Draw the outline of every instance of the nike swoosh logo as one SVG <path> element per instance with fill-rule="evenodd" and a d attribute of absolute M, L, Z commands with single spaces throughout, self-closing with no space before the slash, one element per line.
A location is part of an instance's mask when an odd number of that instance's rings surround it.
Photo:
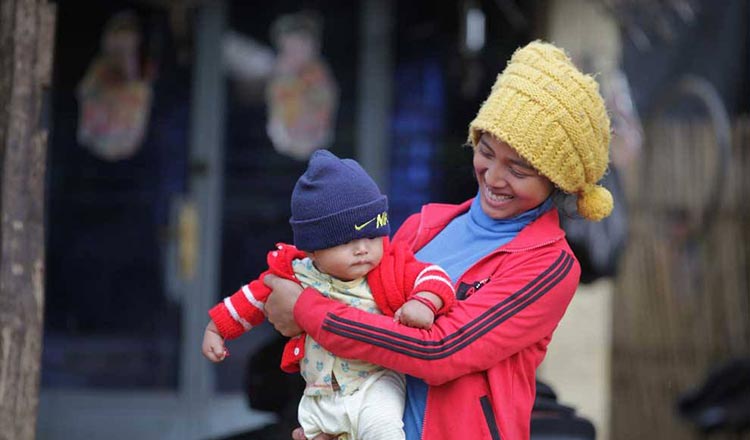
<path fill-rule="evenodd" d="M 356 231 L 360 231 L 361 230 L 369 224 L 376 220 L 377 217 L 376 217 L 360 225 L 356 225 L 355 223 L 354 227 Z"/>

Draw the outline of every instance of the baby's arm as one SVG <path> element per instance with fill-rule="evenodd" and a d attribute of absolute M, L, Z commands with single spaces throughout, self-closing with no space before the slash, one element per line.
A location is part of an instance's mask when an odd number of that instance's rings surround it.
<path fill-rule="evenodd" d="M 209 310 L 209 316 L 218 334 L 225 339 L 235 339 L 250 329 L 259 325 L 265 320 L 264 306 L 269 290 L 260 280 L 254 280 L 248 284 L 244 285 L 233 294 L 217 304 Z"/>
<path fill-rule="evenodd" d="M 209 311 L 209 315 L 220 336 L 229 340 L 239 337 L 243 333 L 260 324 L 265 320 L 264 306 L 271 289 L 262 283 L 265 276 L 272 274 L 289 279 L 294 279 L 294 274 L 291 268 L 291 260 L 306 255 L 292 246 L 279 243 L 276 249 L 267 253 L 268 270 L 264 271 L 257 279 L 243 286 L 233 294 L 217 304 Z"/>
<path fill-rule="evenodd" d="M 292 246 L 279 243 L 276 249 L 267 253 L 267 260 L 269 269 L 262 273 L 259 278 L 243 286 L 233 294 L 217 304 L 209 310 L 210 321 L 206 327 L 202 347 L 202 353 L 213 362 L 223 361 L 229 354 L 223 341 L 236 338 L 258 325 L 265 320 L 264 308 L 270 289 L 262 283 L 265 276 L 272 274 L 294 280 L 291 263 L 293 259 L 306 255 Z"/>
<path fill-rule="evenodd" d="M 259 278 L 243 286 L 233 294 L 217 304 L 209 310 L 210 320 L 205 329 L 202 347 L 202 354 L 212 362 L 222 362 L 229 354 L 224 344 L 225 340 L 237 338 L 245 332 L 258 325 L 265 319 L 264 310 L 265 301 L 270 291 L 261 281 L 263 277 L 271 271 L 267 270 Z"/>
<path fill-rule="evenodd" d="M 405 292 L 405 303 L 394 313 L 394 320 L 408 326 L 423 329 L 429 329 L 432 325 L 436 316 L 446 313 L 452 306 L 455 299 L 455 293 L 452 281 L 448 274 L 441 267 L 417 260 L 409 248 L 403 244 L 397 244 L 392 248 L 397 261 L 402 261 L 404 265 L 404 274 L 410 281 L 405 284 L 411 286 L 411 292 Z"/>
<path fill-rule="evenodd" d="M 228 351 L 224 345 L 224 339 L 220 334 L 213 320 L 210 320 L 205 330 L 202 347 L 203 355 L 212 362 L 221 362 L 229 355 Z"/>

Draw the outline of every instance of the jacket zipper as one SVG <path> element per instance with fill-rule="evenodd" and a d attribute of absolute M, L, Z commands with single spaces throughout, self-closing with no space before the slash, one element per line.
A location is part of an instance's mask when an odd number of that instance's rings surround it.
<path fill-rule="evenodd" d="M 426 423 L 428 415 L 429 408 L 427 404 L 427 396 L 425 399 L 425 414 L 422 421 L 421 431 L 420 440 L 425 439 L 425 431 Z M 428 388 L 427 394 L 429 395 L 429 385 Z"/>
<path fill-rule="evenodd" d="M 535 249 L 546 246 L 559 241 L 563 237 L 559 237 L 554 239 L 549 240 L 526 247 L 522 248 L 502 249 L 503 248 L 497 249 L 486 255 L 481 259 L 468 268 L 466 270 L 459 278 L 457 283 L 455 287 L 457 288 L 468 272 L 478 265 L 482 264 L 484 260 L 488 259 L 492 257 L 497 253 L 517 253 Z"/>

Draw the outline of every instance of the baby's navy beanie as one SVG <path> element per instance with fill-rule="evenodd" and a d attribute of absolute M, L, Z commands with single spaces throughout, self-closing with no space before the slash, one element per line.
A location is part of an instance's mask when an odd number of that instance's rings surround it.
<path fill-rule="evenodd" d="M 321 149 L 314 152 L 309 161 L 307 170 L 298 180 L 292 193 L 290 222 L 293 232 L 295 247 L 305 251 L 313 251 L 337 246 L 361 238 L 372 238 L 390 235 L 390 227 L 387 214 L 387 197 L 381 193 L 377 185 L 367 173 L 355 160 L 339 158 L 328 150 Z"/>

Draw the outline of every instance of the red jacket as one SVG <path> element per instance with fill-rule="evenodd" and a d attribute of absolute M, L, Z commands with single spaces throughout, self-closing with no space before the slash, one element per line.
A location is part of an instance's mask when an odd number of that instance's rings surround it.
<path fill-rule="evenodd" d="M 375 301 L 382 313 L 391 316 L 402 306 L 412 294 L 422 291 L 429 291 L 439 296 L 444 303 L 437 314 L 442 314 L 451 308 L 454 302 L 455 295 L 450 277 L 439 267 L 418 261 L 406 243 L 390 244 L 388 239 L 384 237 L 384 251 L 381 263 L 368 273 L 367 280 Z M 262 282 L 267 273 L 297 281 L 292 268 L 292 261 L 307 257 L 304 252 L 291 245 L 279 243 L 277 249 L 266 254 L 269 269 L 262 273 L 259 278 L 242 287 L 232 295 L 216 305 L 208 312 L 223 339 L 233 339 L 265 320 L 263 308 L 270 291 Z M 287 372 L 299 372 L 299 363 L 304 355 L 304 335 L 292 338 L 286 345 L 282 357 L 281 368 Z"/>
<path fill-rule="evenodd" d="M 522 440 L 529 438 L 531 411 L 535 396 L 535 372 L 545 355 L 548 344 L 578 285 L 581 268 L 564 238 L 556 209 L 552 209 L 527 226 L 512 240 L 486 256 L 465 272 L 458 283 L 458 301 L 446 315 L 436 320 L 431 329 L 423 330 L 401 326 L 382 316 L 370 315 L 325 298 L 312 289 L 305 289 L 294 308 L 295 320 L 320 344 L 340 357 L 360 359 L 421 378 L 429 384 L 422 438 L 426 440 L 465 438 Z M 415 251 L 424 246 L 454 218 L 468 210 L 471 200 L 461 205 L 430 204 L 406 221 L 394 238 L 394 243 L 408 243 Z"/>

